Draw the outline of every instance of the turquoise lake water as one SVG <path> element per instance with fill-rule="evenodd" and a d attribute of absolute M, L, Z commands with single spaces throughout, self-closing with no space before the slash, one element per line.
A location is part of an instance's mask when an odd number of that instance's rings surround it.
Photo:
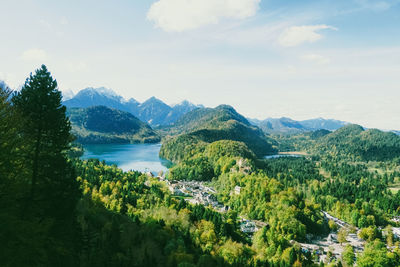
<path fill-rule="evenodd" d="M 159 152 L 162 144 L 97 144 L 95 145 L 84 145 L 85 152 L 81 158 L 83 159 L 96 158 L 102 161 L 104 160 L 107 164 L 115 164 L 124 171 L 133 170 L 144 172 L 149 171 L 153 173 L 157 173 L 160 171 L 167 171 L 171 163 L 168 161 L 159 157 Z"/>
<path fill-rule="evenodd" d="M 293 157 L 297 158 L 299 157 L 303 157 L 303 155 L 295 154 L 275 154 L 277 155 L 273 155 L 265 156 L 264 159 L 272 159 L 286 157 Z"/>

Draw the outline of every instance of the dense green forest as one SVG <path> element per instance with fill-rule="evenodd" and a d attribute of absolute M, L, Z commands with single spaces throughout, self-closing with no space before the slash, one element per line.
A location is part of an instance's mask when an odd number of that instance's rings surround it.
<path fill-rule="evenodd" d="M 163 142 L 165 146 L 171 147 L 178 143 L 185 143 L 185 145 L 190 145 L 194 143 L 211 143 L 220 140 L 230 140 L 242 142 L 246 144 L 248 148 L 258 156 L 262 156 L 276 152 L 272 144 L 273 140 L 269 138 L 257 127 L 252 125 L 241 115 L 236 112 L 232 107 L 225 105 L 221 105 L 213 109 L 211 108 L 196 109 L 184 115 L 172 126 L 161 129 L 162 134 L 167 136 Z M 164 153 L 160 154 L 170 160 L 175 161 L 185 154 L 180 150 L 176 150 L 173 154 L 170 149 L 163 149 Z M 169 143 L 175 143 L 170 146 Z M 170 150 L 169 152 L 165 151 Z"/>
<path fill-rule="evenodd" d="M 300 249 L 286 245 L 274 258 L 255 256 L 263 255 L 262 246 L 255 246 L 237 229 L 237 212 L 233 211 L 222 214 L 200 205 L 189 205 L 184 200 L 174 197 L 163 183 L 137 172 L 123 172 L 115 166 L 108 166 L 96 160 L 82 161 L 73 157 L 79 154 L 79 146 L 74 146 L 71 153 L 71 125 L 66 114 L 66 109 L 61 104 L 61 94 L 57 89 L 57 83 L 51 76 L 46 67 L 44 65 L 28 78 L 21 91 L 14 94 L 5 88 L 1 88 L 0 116 L 1 134 L 0 167 L 1 209 L 0 252 L 3 266 L 246 266 L 289 266 L 294 263 L 309 262 L 301 253 Z M 216 159 L 224 154 L 236 154 L 239 147 L 246 156 L 254 156 L 242 143 L 234 144 L 230 150 L 224 151 L 224 142 L 208 147 L 210 158 Z M 265 242 L 266 237 L 261 235 L 260 242 Z"/>
<path fill-rule="evenodd" d="M 205 181 L 216 190 L 215 197 L 229 209 L 222 213 L 208 206 L 190 204 L 183 197 L 172 194 L 166 182 L 135 171 L 124 172 L 116 166 L 110 166 L 98 160 L 83 161 L 79 159 L 83 147 L 74 142 L 72 127 L 55 80 L 44 65 L 28 78 L 19 92 L 12 92 L 6 88 L 0 88 L 0 221 L 0 259 L 3 266 L 280 266 L 400 266 L 400 252 L 398 240 L 392 229 L 399 225 L 391 218 L 400 215 L 400 197 L 399 136 L 351 125 L 333 132 L 321 131 L 290 136 L 265 136 L 229 106 L 192 111 L 167 131 L 174 137 L 166 137 L 160 153 L 175 163 L 167 175 L 168 180 Z M 105 111 L 117 121 L 88 120 L 79 109 L 71 118 L 72 122 L 97 132 L 124 133 L 142 126 L 114 109 Z M 344 249 L 338 257 L 329 250 L 324 261 L 320 261 L 320 250 L 306 250 L 303 245 L 322 238 L 335 232 Z M 348 230 L 357 233 L 363 244 L 363 251 L 356 251 L 348 241 L 346 229 L 327 219 L 325 211 L 349 224 Z M 263 159 L 264 152 L 273 152 L 275 146 L 282 151 L 307 151 L 306 156 Z M 240 231 L 240 222 L 245 218 L 257 222 L 259 229 L 252 235 Z M 105 114 L 99 106 L 89 112 Z"/>
<path fill-rule="evenodd" d="M 354 125 L 347 125 L 333 132 L 322 130 L 294 135 L 278 135 L 273 137 L 279 145 L 279 151 L 307 151 L 311 154 L 327 157 L 345 159 L 352 161 L 366 162 L 371 161 L 390 162 L 400 163 L 400 136 L 390 132 L 385 132 L 375 129 L 371 129 L 365 130 L 362 126 Z"/>
<path fill-rule="evenodd" d="M 334 132 L 322 130 L 294 135 L 280 135 L 270 136 L 281 151 L 301 151 L 309 156 L 268 159 L 259 158 L 245 143 L 229 140 L 222 140 L 215 142 L 200 141 L 190 133 L 176 136 L 163 144 L 160 155 L 175 161 L 175 166 L 170 169 L 169 178 L 179 180 L 196 180 L 211 181 L 217 191 L 218 200 L 229 206 L 241 216 L 268 223 L 262 230 L 256 233 L 253 239 L 253 247 L 259 240 L 261 233 L 265 235 L 263 243 L 264 254 L 256 257 L 263 258 L 282 258 L 282 249 L 290 246 L 291 241 L 306 242 L 307 236 L 323 236 L 336 229 L 323 218 L 322 211 L 326 211 L 353 226 L 360 228 L 359 236 L 366 241 L 365 252 L 357 255 L 358 266 L 398 266 L 398 247 L 389 249 L 382 245 L 386 242 L 387 246 L 391 247 L 395 241 L 387 235 L 391 225 L 396 225 L 391 219 L 399 214 L 400 198 L 398 187 L 400 180 L 399 155 L 400 137 L 392 133 L 388 133 L 377 130 L 365 130 L 359 125 L 347 125 Z M 343 252 L 342 258 L 332 258 L 325 263 L 333 266 L 342 265 L 352 266 L 356 257 L 351 246 L 347 250 L 347 255 Z M 213 117 L 204 111 L 195 118 L 206 126 L 208 121 L 213 121 Z M 239 186 L 240 194 L 234 193 Z M 377 252 L 381 253 L 378 260 Z"/>
<path fill-rule="evenodd" d="M 128 112 L 113 109 L 103 106 L 95 106 L 87 108 L 71 108 L 66 111 L 72 125 L 72 132 L 77 138 L 77 142 L 89 144 L 97 143 L 152 143 L 159 142 L 160 140 L 159 136 L 152 130 L 150 126 L 140 120 Z"/>

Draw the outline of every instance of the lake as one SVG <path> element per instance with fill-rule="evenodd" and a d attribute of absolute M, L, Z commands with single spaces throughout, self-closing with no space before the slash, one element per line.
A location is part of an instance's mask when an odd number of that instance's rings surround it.
<path fill-rule="evenodd" d="M 159 152 L 162 144 L 92 144 L 92 145 L 83 145 L 85 151 L 83 156 L 81 158 L 83 159 L 96 158 L 102 161 L 104 160 L 107 164 L 115 164 L 124 171 L 133 170 L 144 172 L 148 172 L 149 171 L 156 174 L 160 171 L 167 171 L 171 163 L 167 160 L 159 158 Z"/>
<path fill-rule="evenodd" d="M 296 154 L 277 154 L 275 155 L 269 155 L 264 157 L 264 159 L 274 159 L 284 157 L 294 157 L 296 158 L 301 157 L 304 155 Z"/>

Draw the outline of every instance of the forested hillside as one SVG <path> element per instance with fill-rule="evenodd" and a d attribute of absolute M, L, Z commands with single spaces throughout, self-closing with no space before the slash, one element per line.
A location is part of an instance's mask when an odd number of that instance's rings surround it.
<path fill-rule="evenodd" d="M 307 151 L 311 154 L 322 156 L 327 156 L 345 158 L 352 161 L 392 161 L 399 162 L 400 156 L 400 136 L 392 132 L 386 132 L 375 129 L 365 129 L 359 125 L 349 124 L 333 132 L 325 130 L 321 130 L 288 136 L 278 135 L 272 136 L 279 145 L 279 151 Z"/>
<path fill-rule="evenodd" d="M 70 133 L 71 127 L 65 109 L 61 104 L 61 94 L 57 89 L 57 83 L 51 76 L 46 67 L 42 66 L 26 82 L 21 91 L 11 98 L 8 89 L 0 88 L 0 115 L 1 138 L 0 162 L 1 180 L 0 217 L 2 222 L 0 252 L 2 266 L 248 266 L 285 266 L 310 262 L 298 248 L 286 244 L 275 257 L 259 257 L 254 255 L 264 254 L 262 245 L 252 245 L 247 236 L 238 231 L 237 214 L 234 210 L 222 214 L 202 205 L 191 205 L 171 194 L 165 184 L 138 172 L 124 172 L 115 166 L 107 166 L 97 160 L 85 161 L 66 157 L 73 138 Z M 207 148 L 206 154 L 216 161 L 221 157 L 243 156 L 254 157 L 244 144 L 233 144 L 227 151 L 223 140 L 221 144 L 213 144 Z M 260 236 L 260 242 L 265 242 L 266 236 Z M 286 256 L 280 256 L 283 248 Z"/>
<path fill-rule="evenodd" d="M 258 156 L 263 156 L 274 152 L 275 150 L 271 143 L 271 139 L 264 135 L 260 129 L 252 125 L 241 115 L 236 112 L 232 107 L 225 105 L 221 105 L 213 109 L 207 108 L 193 110 L 185 115 L 172 126 L 163 130 L 169 135 L 179 135 L 171 138 L 169 137 L 166 138 L 160 153 L 161 156 L 173 161 L 178 161 L 183 157 L 182 150 L 171 150 L 171 143 L 179 143 L 183 146 L 190 145 L 194 143 L 211 143 L 220 140 L 231 140 L 245 143 L 248 148 Z"/>
<path fill-rule="evenodd" d="M 94 106 L 87 108 L 72 108 L 68 109 L 67 116 L 69 117 L 72 124 L 72 133 L 77 136 L 77 141 L 81 143 L 150 143 L 159 142 L 160 139 L 156 133 L 152 130 L 150 126 L 138 119 L 130 113 L 102 106 Z"/>
<path fill-rule="evenodd" d="M 367 161 L 384 161 L 396 158 L 400 159 L 400 136 L 390 132 L 385 132 L 375 129 L 364 130 L 360 125 L 350 125 L 349 126 L 345 126 L 334 132 L 323 137 L 317 141 L 316 149 L 322 153 L 338 154 L 356 159 Z"/>

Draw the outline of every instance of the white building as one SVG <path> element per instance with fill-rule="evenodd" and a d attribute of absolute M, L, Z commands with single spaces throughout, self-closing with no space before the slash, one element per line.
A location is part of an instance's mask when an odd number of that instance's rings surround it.
<path fill-rule="evenodd" d="M 247 221 L 243 221 L 240 225 L 240 228 L 242 232 L 247 233 L 253 233 L 257 231 L 257 228 L 254 222 L 246 220 Z"/>
<path fill-rule="evenodd" d="M 234 190 L 235 194 L 239 195 L 241 191 L 241 187 L 239 186 L 235 186 Z"/>

